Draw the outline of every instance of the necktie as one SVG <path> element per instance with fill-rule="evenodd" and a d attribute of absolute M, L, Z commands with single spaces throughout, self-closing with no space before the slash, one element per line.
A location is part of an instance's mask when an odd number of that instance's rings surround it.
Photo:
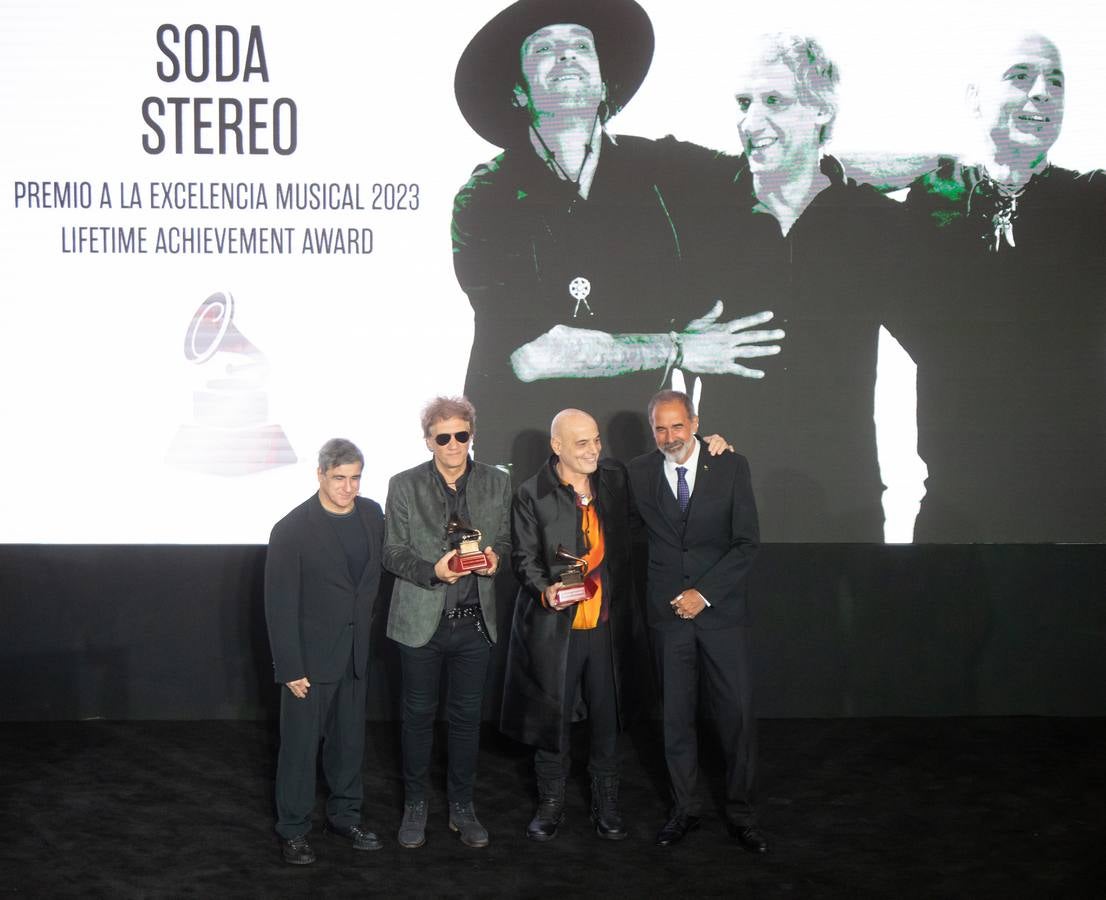
<path fill-rule="evenodd" d="M 676 468 L 677 478 L 677 500 L 682 512 L 686 512 L 689 503 L 690 491 L 685 476 L 687 471 L 685 467 L 680 466 Z"/>

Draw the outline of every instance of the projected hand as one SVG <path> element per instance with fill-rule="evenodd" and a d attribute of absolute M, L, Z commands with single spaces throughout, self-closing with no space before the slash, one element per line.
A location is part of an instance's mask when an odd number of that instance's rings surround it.
<path fill-rule="evenodd" d="M 300 699 L 306 699 L 310 686 L 309 678 L 305 677 L 286 683 L 286 685 L 296 698 Z"/>
<path fill-rule="evenodd" d="M 682 359 L 678 366 L 688 371 L 703 374 L 730 374 L 755 379 L 763 378 L 765 372 L 739 364 L 736 360 L 776 355 L 782 350 L 778 344 L 751 346 L 767 341 L 779 341 L 785 337 L 785 332 L 779 329 L 761 330 L 746 330 L 770 321 L 775 315 L 768 310 L 726 322 L 718 323 L 723 311 L 723 302 L 718 300 L 705 316 L 692 320 L 681 333 Z"/>

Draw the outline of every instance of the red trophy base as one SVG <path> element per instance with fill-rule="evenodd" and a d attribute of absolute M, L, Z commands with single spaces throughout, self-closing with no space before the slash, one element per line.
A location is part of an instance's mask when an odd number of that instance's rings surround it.
<path fill-rule="evenodd" d="M 476 570 L 481 570 L 489 567 L 489 562 L 484 553 L 477 551 L 478 552 L 459 553 L 449 559 L 448 566 L 451 571 L 461 574 Z"/>
<path fill-rule="evenodd" d="M 591 598 L 596 594 L 596 583 L 589 577 L 581 583 L 563 586 L 555 594 L 554 607 L 560 609 Z"/>

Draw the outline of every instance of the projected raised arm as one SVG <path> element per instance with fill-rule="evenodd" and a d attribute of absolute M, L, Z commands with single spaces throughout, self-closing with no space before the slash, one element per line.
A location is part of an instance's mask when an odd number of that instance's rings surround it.
<path fill-rule="evenodd" d="M 610 334 L 602 331 L 558 325 L 511 353 L 511 365 L 516 376 L 524 382 L 567 377 L 609 377 L 676 366 L 692 372 L 707 374 L 729 374 L 756 379 L 763 378 L 763 371 L 740 364 L 736 360 L 774 355 L 780 353 L 780 345 L 763 343 L 782 340 L 786 334 L 780 329 L 750 330 L 773 319 L 771 310 L 719 323 L 724 304 L 718 300 L 705 316 L 691 320 L 682 332 L 646 334 Z"/>

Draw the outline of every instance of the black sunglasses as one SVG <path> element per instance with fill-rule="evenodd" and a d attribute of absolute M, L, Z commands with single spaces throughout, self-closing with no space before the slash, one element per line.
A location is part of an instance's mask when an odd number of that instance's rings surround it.
<path fill-rule="evenodd" d="M 471 436 L 469 431 L 460 431 L 453 434 L 445 433 L 441 433 L 434 436 L 435 442 L 440 446 L 445 446 L 449 444 L 451 438 L 455 438 L 459 444 L 466 444 L 469 440 Z"/>

